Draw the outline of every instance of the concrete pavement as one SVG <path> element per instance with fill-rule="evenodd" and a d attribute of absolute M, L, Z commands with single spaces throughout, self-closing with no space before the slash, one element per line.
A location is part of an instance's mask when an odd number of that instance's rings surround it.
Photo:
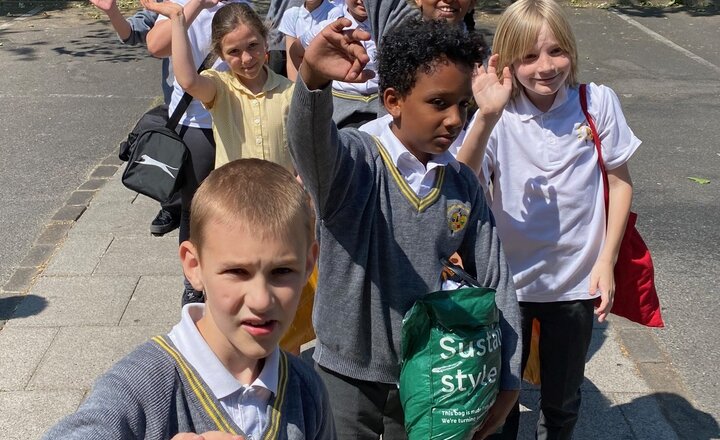
<path fill-rule="evenodd" d="M 95 378 L 135 346 L 152 336 L 166 332 L 179 319 L 181 280 L 181 271 L 177 254 L 177 231 L 161 238 L 148 233 L 148 221 L 156 212 L 156 203 L 125 188 L 121 183 L 117 160 L 110 156 L 82 187 L 95 187 L 89 205 L 75 204 L 82 189 L 73 194 L 47 229 L 61 237 L 47 261 L 37 257 L 29 271 L 39 274 L 15 292 L 3 291 L 0 295 L 0 306 L 5 322 L 0 334 L 0 406 L 0 431 L 3 439 L 35 439 L 62 416 L 76 409 L 88 392 Z M 678 438 L 663 416 L 650 388 L 639 375 L 636 366 L 616 339 L 618 321 L 607 326 L 596 326 L 587 368 L 582 417 L 577 428 L 576 438 L 612 439 L 673 439 Z M 530 438 L 536 414 L 534 406 L 539 391 L 533 390 L 523 394 L 522 438 Z M 46 248 L 41 236 L 35 247 Z M 74 221 L 76 212 L 83 214 Z"/>

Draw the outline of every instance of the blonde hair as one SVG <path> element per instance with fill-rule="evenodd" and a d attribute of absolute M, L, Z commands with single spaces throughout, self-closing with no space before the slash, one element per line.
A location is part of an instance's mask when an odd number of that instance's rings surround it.
<path fill-rule="evenodd" d="M 190 219 L 190 240 L 200 253 L 209 223 L 218 222 L 233 226 L 245 226 L 262 237 L 277 237 L 293 240 L 305 238 L 308 249 L 314 241 L 314 215 L 308 195 L 292 174 L 281 166 L 275 163 L 259 159 L 240 159 L 228 163 L 212 171 L 200 186 L 193 198 Z M 299 223 L 304 227 L 304 237 L 292 237 L 293 226 Z"/>
<path fill-rule="evenodd" d="M 519 0 L 508 7 L 502 15 L 497 28 L 494 39 L 492 53 L 499 54 L 498 67 L 497 65 L 498 76 L 501 77 L 503 68 L 507 66 L 512 70 L 512 64 L 522 59 L 537 43 L 537 38 L 543 25 L 547 24 L 548 28 L 553 34 L 561 49 L 567 53 L 571 63 L 571 67 L 566 83 L 572 87 L 578 84 L 578 60 L 576 39 L 566 15 L 560 5 L 553 0 Z M 513 97 L 517 96 L 522 88 L 513 73 Z"/>

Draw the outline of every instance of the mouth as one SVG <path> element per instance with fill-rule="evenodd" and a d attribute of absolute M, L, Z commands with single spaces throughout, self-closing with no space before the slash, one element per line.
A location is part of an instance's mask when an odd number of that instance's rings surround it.
<path fill-rule="evenodd" d="M 444 7 L 440 7 L 436 8 L 437 14 L 440 17 L 453 17 L 457 15 L 459 11 L 457 8 L 455 8 L 447 6 L 442 6 Z"/>
<path fill-rule="evenodd" d="M 255 337 L 266 336 L 272 333 L 276 329 L 278 325 L 278 321 L 274 320 L 249 319 L 241 322 L 241 326 L 246 332 Z"/>
<path fill-rule="evenodd" d="M 446 135 L 442 135 L 435 138 L 437 144 L 441 147 L 445 149 L 447 149 L 450 147 L 457 137 L 457 135 L 454 135 L 448 134 Z"/>

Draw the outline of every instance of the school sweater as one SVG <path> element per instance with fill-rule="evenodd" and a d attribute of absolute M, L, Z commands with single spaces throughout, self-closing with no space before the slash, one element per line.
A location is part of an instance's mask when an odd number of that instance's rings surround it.
<path fill-rule="evenodd" d="M 137 348 L 97 380 L 91 393 L 76 412 L 66 417 L 44 435 L 44 439 L 96 440 L 119 439 L 169 439 L 179 432 L 223 431 L 247 437 L 233 421 L 194 369 L 182 356 L 167 337 L 157 337 Z M 295 440 L 308 439 L 335 440 L 334 426 L 326 392 L 316 373 L 304 361 L 281 351 L 279 384 L 277 394 L 270 400 L 271 420 L 262 438 Z"/>
<path fill-rule="evenodd" d="M 520 349 L 518 304 L 512 280 L 492 218 L 476 177 L 468 167 L 442 167 L 429 194 L 421 198 L 416 195 L 395 168 L 383 147 L 370 135 L 354 129 L 337 130 L 332 120 L 332 98 L 329 86 L 310 92 L 298 76 L 288 121 L 289 147 L 299 173 L 315 204 L 320 245 L 319 272 L 312 322 L 317 336 L 314 358 L 321 366 L 345 376 L 366 381 L 397 383 L 399 375 L 401 319 L 417 299 L 440 287 L 441 257 L 449 257 L 458 251 L 468 272 L 476 276 L 483 285 L 496 289 L 496 302 L 501 312 L 502 354 L 501 389 L 520 389 Z"/>

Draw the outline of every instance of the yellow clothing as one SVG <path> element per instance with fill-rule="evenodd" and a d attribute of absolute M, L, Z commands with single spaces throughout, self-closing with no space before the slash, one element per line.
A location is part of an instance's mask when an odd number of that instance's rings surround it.
<path fill-rule="evenodd" d="M 292 172 L 294 168 L 288 148 L 286 133 L 286 123 L 294 87 L 294 83 L 264 66 L 268 76 L 261 92 L 254 95 L 231 71 L 220 72 L 213 69 L 205 70 L 200 74 L 215 81 L 217 91 L 214 101 L 203 105 L 211 112 L 213 123 L 212 127 L 216 145 L 215 168 L 236 159 L 245 158 L 256 158 L 268 160 L 279 164 Z"/>

